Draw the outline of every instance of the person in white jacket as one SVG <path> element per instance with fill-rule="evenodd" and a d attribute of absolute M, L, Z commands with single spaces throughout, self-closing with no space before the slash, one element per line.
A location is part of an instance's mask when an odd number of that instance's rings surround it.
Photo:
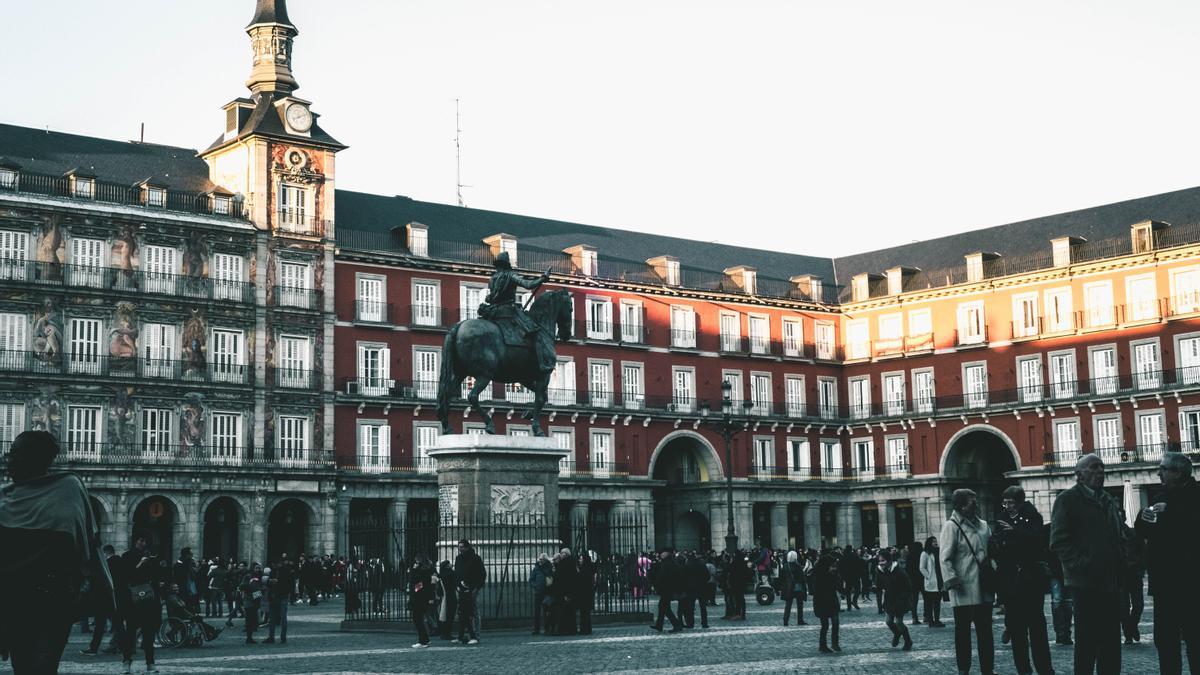
<path fill-rule="evenodd" d="M 971 627 L 974 623 L 981 674 L 992 675 L 994 671 L 994 648 L 992 626 L 993 594 L 984 591 L 981 579 L 981 565 L 991 564 L 987 557 L 990 532 L 989 525 L 978 517 L 977 494 L 970 489 L 958 489 L 952 495 L 953 514 L 943 525 L 939 539 L 944 544 L 939 554 L 945 588 L 949 591 L 955 623 L 955 646 L 957 669 L 960 673 L 969 673 L 971 664 Z"/>
<path fill-rule="evenodd" d="M 923 587 L 925 619 L 927 626 L 937 628 L 946 626 L 940 620 L 940 611 L 942 587 L 938 543 L 936 537 L 930 536 L 926 540 L 920 557 L 919 568 L 923 578 Z"/>

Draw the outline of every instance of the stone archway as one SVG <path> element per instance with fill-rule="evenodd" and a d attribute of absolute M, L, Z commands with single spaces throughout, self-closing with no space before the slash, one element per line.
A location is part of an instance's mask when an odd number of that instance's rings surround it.
<path fill-rule="evenodd" d="M 724 475 L 718 455 L 707 439 L 699 433 L 689 430 L 677 430 L 662 439 L 652 455 L 648 473 L 650 478 L 666 482 L 665 486 L 655 487 L 652 492 L 654 500 L 655 545 L 689 549 L 709 546 L 711 538 L 710 525 L 704 514 L 708 513 L 713 490 L 721 488 Z"/>
<path fill-rule="evenodd" d="M 1005 487 L 1017 483 L 1005 475 L 1020 468 L 1019 456 L 1015 446 L 1005 433 L 991 425 L 977 424 L 966 427 L 955 434 L 947 444 L 942 456 L 940 472 L 944 479 L 947 490 L 947 499 L 954 489 L 967 488 L 974 490 L 979 495 L 980 515 L 991 521 L 999 511 L 1000 496 Z"/>
<path fill-rule="evenodd" d="M 312 546 L 317 543 L 311 532 L 313 526 L 316 522 L 316 515 L 308 504 L 301 499 L 289 498 L 280 501 L 272 508 L 268 516 L 267 547 L 267 561 L 278 561 L 285 553 L 291 560 L 297 560 L 300 554 L 309 553 Z"/>
<path fill-rule="evenodd" d="M 161 495 L 153 495 L 142 500 L 134 509 L 130 544 L 139 536 L 145 537 L 148 545 L 147 550 L 166 560 L 173 560 L 175 553 L 175 539 L 176 531 L 183 518 L 178 505 L 171 498 Z"/>
<path fill-rule="evenodd" d="M 688 430 L 679 430 L 669 434 L 661 440 L 651 457 L 648 469 L 648 476 L 677 484 L 688 484 L 701 483 L 719 480 L 724 476 L 720 460 L 713 446 L 699 433 Z"/>
<path fill-rule="evenodd" d="M 245 521 L 245 508 L 231 497 L 223 496 L 212 500 L 205 508 L 202 544 L 202 555 L 206 560 L 218 557 L 226 561 L 237 559 L 240 555 L 241 526 Z"/>

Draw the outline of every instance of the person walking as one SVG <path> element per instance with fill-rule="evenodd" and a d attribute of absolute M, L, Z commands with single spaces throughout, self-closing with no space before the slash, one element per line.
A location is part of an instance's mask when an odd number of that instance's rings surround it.
<path fill-rule="evenodd" d="M 207 572 L 209 594 L 205 609 L 206 617 L 222 618 L 224 614 L 226 579 L 228 573 L 224 561 L 217 557 Z"/>
<path fill-rule="evenodd" d="M 253 636 L 259 626 L 259 613 L 263 600 L 263 592 L 262 579 L 263 569 L 255 562 L 251 567 L 249 573 L 241 584 L 240 591 L 244 616 L 245 644 L 257 644 Z"/>
<path fill-rule="evenodd" d="M 1073 487 L 1059 494 L 1052 510 L 1050 545 L 1062 562 L 1066 586 L 1072 597 L 1076 616 L 1076 637 L 1074 649 L 1074 672 L 1078 675 L 1086 674 L 1115 675 L 1121 671 L 1119 581 L 1125 571 L 1122 549 L 1123 527 L 1121 509 L 1117 501 L 1103 489 L 1105 470 L 1104 462 L 1096 454 L 1086 454 L 1077 461 L 1075 469 L 1077 481 Z"/>
<path fill-rule="evenodd" d="M 548 587 L 553 583 L 553 566 L 545 553 L 541 553 L 531 569 L 528 581 L 533 595 L 533 627 L 532 634 L 536 635 L 540 634 L 543 620 L 547 612 Z"/>
<path fill-rule="evenodd" d="M 671 549 L 665 549 L 660 554 L 660 561 L 652 568 L 653 583 L 659 595 L 658 611 L 655 623 L 649 627 L 654 630 L 662 633 L 664 618 L 668 620 L 672 626 L 671 633 L 677 633 L 682 630 L 680 621 L 673 612 L 671 608 L 671 603 L 676 591 L 676 587 L 679 581 L 680 571 Z"/>
<path fill-rule="evenodd" d="M 578 557 L 576 569 L 575 588 L 572 596 L 579 615 L 578 635 L 592 635 L 591 620 L 591 613 L 593 609 L 595 596 L 596 569 L 594 556 L 596 555 L 594 551 L 583 550 Z"/>
<path fill-rule="evenodd" d="M 108 606 L 105 598 L 97 596 L 97 589 L 93 588 L 91 595 L 91 601 L 97 612 L 96 619 L 90 643 L 87 648 L 79 652 L 84 655 L 98 655 L 104 637 L 106 624 L 111 626 L 111 632 L 114 644 L 119 640 L 116 599 L 118 585 L 117 572 L 120 560 L 111 544 L 105 544 L 102 549 L 112 580 L 112 605 Z"/>
<path fill-rule="evenodd" d="M 413 565 L 410 573 L 409 588 L 409 602 L 413 623 L 418 635 L 418 642 L 411 646 L 416 649 L 429 647 L 430 639 L 427 627 L 426 615 L 433 603 L 435 595 L 431 566 L 422 560 L 417 560 Z"/>
<path fill-rule="evenodd" d="M 1156 503 L 1141 511 L 1135 524 L 1137 535 L 1146 542 L 1149 564 L 1149 593 L 1154 599 L 1154 638 L 1161 675 L 1178 675 L 1182 673 L 1181 643 L 1187 646 L 1189 670 L 1193 675 L 1200 674 L 1200 617 L 1195 610 L 1200 604 L 1200 587 L 1195 580 L 1196 542 L 1200 529 L 1200 485 L 1193 476 L 1193 467 L 1189 458 L 1177 452 L 1165 452 L 1157 470 L 1164 492 Z"/>
<path fill-rule="evenodd" d="M 832 555 L 826 554 L 820 557 L 813 570 L 810 584 L 813 601 L 813 613 L 820 621 L 819 652 L 824 653 L 840 652 L 839 639 L 839 617 L 841 605 L 838 595 L 839 578 L 836 559 Z M 827 643 L 827 637 L 832 639 Z"/>
<path fill-rule="evenodd" d="M 862 569 L 866 564 L 855 552 L 851 546 L 847 545 L 841 553 L 841 559 L 838 565 L 843 587 L 845 592 L 846 610 L 859 609 L 858 600 L 862 579 L 865 575 Z"/>
<path fill-rule="evenodd" d="M 455 577 L 458 581 L 457 592 L 460 627 L 459 628 L 459 641 L 464 644 L 474 645 L 479 643 L 479 619 L 477 602 L 478 594 L 486 581 L 486 570 L 482 559 L 475 551 L 468 540 L 464 539 L 458 543 L 459 552 L 456 557 L 454 567 Z"/>
<path fill-rule="evenodd" d="M 12 482 L 0 488 L 0 597 L 6 605 L 0 612 L 0 656 L 12 659 L 14 673 L 56 673 L 74 621 L 80 589 L 90 584 L 97 606 L 111 607 L 114 603 L 111 578 L 100 547 L 97 523 L 87 490 L 78 476 L 68 473 L 48 473 L 60 449 L 56 438 L 44 431 L 26 431 L 15 437 L 8 452 L 7 470 Z"/>
<path fill-rule="evenodd" d="M 807 580 L 802 563 L 800 563 L 798 553 L 794 550 L 788 550 L 786 560 L 781 570 L 782 594 L 785 604 L 785 610 L 783 620 L 783 625 L 788 627 L 792 607 L 794 602 L 796 607 L 796 625 L 806 625 L 803 615 L 803 606 L 807 597 L 808 587 Z"/>
<path fill-rule="evenodd" d="M 451 563 L 447 560 L 443 560 L 439 565 L 436 584 L 439 599 L 437 610 L 437 628 L 440 639 L 449 640 L 453 638 L 453 625 L 457 610 L 457 602 L 456 591 L 457 583 Z M 545 629 L 547 633 L 551 632 L 551 626 L 547 625 Z"/>
<path fill-rule="evenodd" d="M 711 588 L 709 567 L 705 560 L 700 554 L 693 552 L 689 557 L 685 570 L 685 575 L 689 588 L 689 593 L 699 606 L 701 622 L 701 628 L 705 629 L 709 628 L 708 619 L 708 611 L 709 593 Z M 688 624 L 689 629 L 694 626 L 694 620 Z M 689 616 L 693 613 L 693 609 L 689 607 Z"/>
<path fill-rule="evenodd" d="M 290 571 L 285 568 L 284 563 L 280 563 L 275 569 L 264 569 L 265 586 L 264 591 L 268 605 L 268 636 L 263 644 L 275 644 L 275 633 L 278 626 L 280 633 L 280 644 L 287 644 L 288 613 L 291 602 L 291 593 L 293 581 Z"/>
<path fill-rule="evenodd" d="M 923 581 L 922 591 L 926 626 L 934 628 L 940 628 L 946 625 L 940 621 L 940 608 L 942 600 L 943 581 L 939 558 L 939 549 L 936 537 L 930 536 L 925 541 L 919 563 Z"/>
<path fill-rule="evenodd" d="M 959 673 L 970 672 L 972 655 L 971 628 L 975 630 L 980 669 L 983 675 L 992 675 L 994 671 L 994 646 L 992 628 L 992 605 L 994 598 L 994 589 L 983 587 L 983 568 L 992 564 L 987 555 L 991 533 L 988 524 L 978 517 L 977 494 L 970 489 L 957 489 L 952 494 L 953 512 L 943 525 L 938 540 L 944 544 L 940 551 L 940 560 L 945 588 L 949 591 L 953 608 L 956 663 Z"/>
<path fill-rule="evenodd" d="M 125 673 L 130 673 L 137 632 L 141 631 L 143 652 L 146 664 L 146 672 L 157 672 L 155 665 L 155 640 L 162 621 L 162 586 L 168 575 L 167 563 L 152 551 L 145 536 L 135 535 L 132 548 L 122 555 L 121 574 L 127 587 L 128 597 L 120 599 L 119 604 L 125 604 L 125 609 L 120 613 L 123 620 L 121 647 Z"/>
<path fill-rule="evenodd" d="M 921 542 L 914 541 L 909 543 L 907 547 L 903 548 L 899 558 L 899 563 L 909 577 L 911 591 L 910 595 L 912 622 L 915 626 L 921 624 L 918 612 L 918 603 L 922 596 L 921 590 L 924 586 L 923 574 L 920 568 L 920 560 L 923 549 Z"/>
<path fill-rule="evenodd" d="M 1004 620 L 1011 641 L 1014 664 L 1019 675 L 1028 675 L 1036 671 L 1040 675 L 1050 675 L 1053 671 L 1044 611 L 1044 598 L 1049 589 L 1049 570 L 1044 556 L 1048 545 L 1043 535 L 1043 518 L 1034 506 L 1026 500 L 1024 490 L 1019 486 L 1009 486 L 1002 494 L 1002 513 L 996 522 L 997 529 L 993 538 L 996 552 L 997 572 L 1006 602 Z"/>
<path fill-rule="evenodd" d="M 892 554 L 887 550 L 881 550 L 878 555 L 884 564 L 877 574 L 882 578 L 879 584 L 885 595 L 884 606 L 887 618 L 886 624 L 893 634 L 892 646 L 897 647 L 902 638 L 904 642 L 904 651 L 912 651 L 913 644 L 909 631 L 903 620 L 904 615 L 911 610 L 912 603 L 911 598 L 913 591 L 911 578 L 905 569 L 900 566 L 898 561 L 892 560 Z"/>

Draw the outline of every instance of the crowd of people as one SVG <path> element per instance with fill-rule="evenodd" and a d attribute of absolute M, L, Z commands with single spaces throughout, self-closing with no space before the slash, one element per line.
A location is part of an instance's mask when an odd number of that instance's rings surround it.
<path fill-rule="evenodd" d="M 1191 571 L 1200 524 L 1200 491 L 1188 456 L 1167 452 L 1157 468 L 1162 490 L 1131 519 L 1104 487 L 1105 464 L 1096 454 L 1084 455 L 1075 466 L 1076 484 L 1056 497 L 1049 524 L 1017 485 L 1004 490 L 999 517 L 990 522 L 981 517 L 977 494 L 964 488 L 952 492 L 952 512 L 937 536 L 905 546 L 786 550 L 642 552 L 602 557 L 588 550 L 540 556 L 528 573 L 534 634 L 588 635 L 597 598 L 658 598 L 654 631 L 695 629 L 697 605 L 701 630 L 709 627 L 709 609 L 723 598 L 723 621 L 745 621 L 747 593 L 778 594 L 783 601 L 783 626 L 805 624 L 806 601 L 820 624 L 818 651 L 831 654 L 841 652 L 839 615 L 874 599 L 894 648 L 912 650 L 917 642 L 905 621 L 942 629 L 941 605 L 948 601 L 953 613 L 956 670 L 969 673 L 975 656 L 984 675 L 995 672 L 993 621 L 998 608 L 1017 673 L 1053 674 L 1044 599 L 1049 593 L 1055 642 L 1074 646 L 1074 673 L 1120 673 L 1122 643 L 1140 642 L 1143 579 L 1149 573 L 1149 592 L 1155 598 L 1154 638 L 1161 674 L 1181 675 L 1185 645 L 1190 673 L 1200 672 L 1200 622 L 1194 610 L 1200 591 Z M 215 559 L 196 561 L 186 546 L 176 556 L 164 556 L 136 533 L 128 552 L 101 543 L 86 488 L 75 474 L 49 472 L 60 447 L 49 433 L 23 432 L 13 443 L 5 463 L 11 482 L 0 488 L 0 594 L 22 612 L 0 612 L 0 657 L 12 660 L 14 674 L 56 672 L 72 626 L 82 614 L 93 637 L 83 654 L 118 653 L 127 673 L 139 642 L 148 672 L 155 673 L 155 640 L 165 619 L 198 641 L 214 639 L 222 631 L 204 619 L 226 618 L 226 628 L 240 617 L 247 644 L 254 644 L 261 622 L 269 626 L 265 643 L 286 642 L 288 607 L 297 602 L 317 603 L 345 592 L 347 611 L 380 605 L 386 592 L 403 578 L 420 649 L 436 635 L 467 644 L 479 644 L 479 594 L 488 577 L 483 560 L 467 540 L 460 541 L 454 562 L 417 559 L 400 570 L 390 570 L 380 559 L 354 560 L 331 556 L 280 557 L 268 566 Z M 112 638 L 106 650 L 100 649 L 109 626 Z"/>

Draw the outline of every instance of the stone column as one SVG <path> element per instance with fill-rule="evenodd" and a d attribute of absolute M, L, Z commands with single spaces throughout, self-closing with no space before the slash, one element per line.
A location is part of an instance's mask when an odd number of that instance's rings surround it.
<path fill-rule="evenodd" d="M 389 513 L 390 513 L 390 522 L 386 525 L 390 529 L 396 529 L 404 526 L 407 521 L 408 505 L 408 499 L 403 497 L 396 497 L 391 501 Z"/>
<path fill-rule="evenodd" d="M 114 510 L 112 516 L 113 527 L 111 543 L 118 554 L 128 550 L 130 543 L 130 535 L 132 527 L 132 515 L 130 511 L 130 505 L 131 497 L 126 489 L 121 489 L 114 501 Z"/>
<path fill-rule="evenodd" d="M 913 523 L 914 539 L 923 543 L 925 539 L 932 534 L 936 537 L 936 533 L 930 532 L 930 528 L 927 508 L 924 498 L 916 497 L 911 498 L 912 508 L 912 517 Z"/>
<path fill-rule="evenodd" d="M 896 508 L 894 503 L 887 501 L 876 502 L 878 516 L 879 538 L 879 543 L 880 547 L 888 547 L 896 544 L 896 531 L 897 527 L 896 518 Z"/>
<path fill-rule="evenodd" d="M 942 525 L 948 517 L 949 511 L 949 506 L 944 503 L 940 498 L 933 497 L 923 499 L 925 506 L 926 514 L 928 525 L 928 536 L 932 536 L 939 537 Z"/>
<path fill-rule="evenodd" d="M 771 516 L 771 548 L 789 548 L 788 535 L 788 502 L 778 502 L 772 505 Z"/>
<path fill-rule="evenodd" d="M 347 492 L 339 492 L 336 498 L 335 517 L 335 555 L 350 555 L 348 534 L 349 522 L 350 504 L 351 498 Z"/>
<path fill-rule="evenodd" d="M 183 507 L 184 512 L 179 514 L 180 520 L 178 524 L 178 537 L 175 542 L 176 551 L 171 553 L 176 556 L 180 548 L 191 547 L 196 558 L 200 558 L 201 550 L 201 526 L 204 516 L 201 512 L 201 494 L 197 491 L 191 491 L 182 496 L 180 500 Z"/>
<path fill-rule="evenodd" d="M 737 502 L 735 496 L 735 525 L 739 548 L 746 549 L 754 547 L 754 525 L 753 518 L 754 502 Z"/>
<path fill-rule="evenodd" d="M 252 499 L 246 516 L 247 520 L 246 535 L 242 540 L 243 559 L 251 561 L 261 561 L 266 557 L 267 539 L 267 523 L 266 497 L 265 493 L 259 492 Z"/>
<path fill-rule="evenodd" d="M 860 504 L 853 502 L 848 502 L 841 504 L 839 511 L 838 536 L 838 547 L 843 547 L 848 545 L 856 547 L 862 544 L 862 517 Z"/>
<path fill-rule="evenodd" d="M 727 535 L 728 525 L 727 504 L 725 500 L 711 502 L 709 507 L 710 537 L 711 545 L 715 551 L 722 552 L 725 548 L 725 536 Z"/>
<path fill-rule="evenodd" d="M 581 527 L 586 527 L 588 522 L 589 510 L 590 501 L 586 500 L 576 500 L 571 504 L 570 511 L 570 517 L 572 528 Z"/>
<path fill-rule="evenodd" d="M 813 500 L 806 505 L 804 512 L 804 546 L 807 548 L 820 549 L 822 545 L 821 530 L 821 501 Z"/>

